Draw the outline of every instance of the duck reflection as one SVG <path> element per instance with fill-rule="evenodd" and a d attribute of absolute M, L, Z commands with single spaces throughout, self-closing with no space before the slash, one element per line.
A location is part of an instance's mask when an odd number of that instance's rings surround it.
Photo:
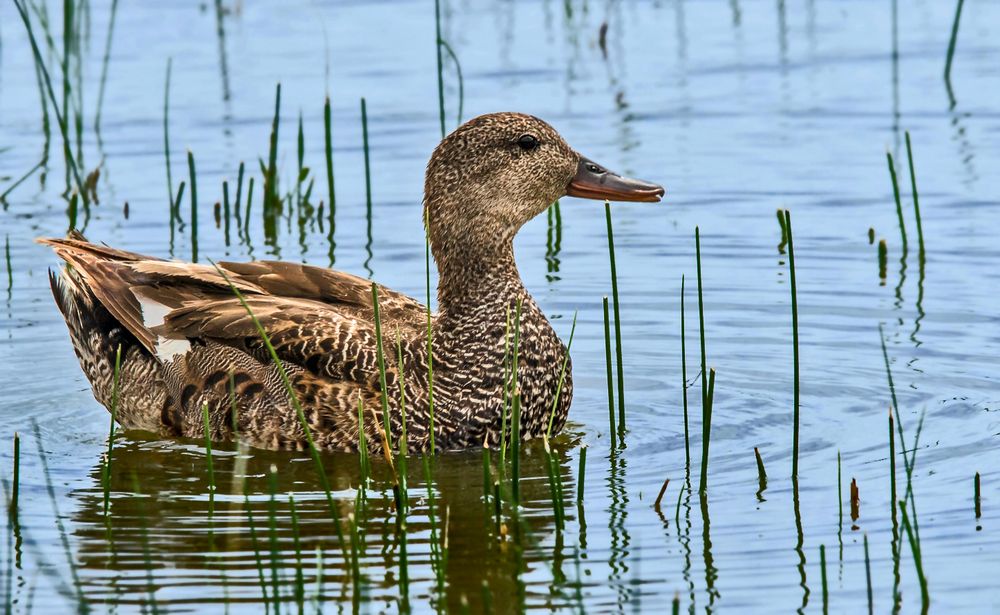
<path fill-rule="evenodd" d="M 448 610 L 482 612 L 488 600 L 495 613 L 521 611 L 527 598 L 549 596 L 552 588 L 546 572 L 561 555 L 553 552 L 555 523 L 544 450 L 539 444 L 521 448 L 521 514 L 513 519 L 504 503 L 503 540 L 496 535 L 493 502 L 484 501 L 482 453 L 445 454 L 430 460 L 434 516 L 440 544 L 448 547 L 443 563 L 444 596 L 440 595 L 433 565 L 428 490 L 422 462 L 412 457 L 407 465 L 408 507 L 403 551 L 389 465 L 373 459 L 372 476 L 364 498 L 357 497 L 360 480 L 358 457 L 340 454 L 323 455 L 335 505 L 333 516 L 310 457 L 255 449 L 217 448 L 212 451 L 215 486 L 211 504 L 206 452 L 199 442 L 166 442 L 131 438 L 118 440 L 111 456 L 110 496 L 107 518 L 104 512 L 103 461 L 98 461 L 90 472 L 91 486 L 72 492 L 77 505 L 73 518 L 83 590 L 90 600 L 140 606 L 154 600 L 161 606 L 197 603 L 255 604 L 269 611 L 275 595 L 288 604 L 322 599 L 355 606 L 367 601 L 377 608 L 434 604 Z M 551 448 L 567 494 L 575 494 L 569 463 L 569 445 L 564 440 Z M 361 571 L 361 583 L 352 581 L 351 517 L 357 520 L 356 551 Z M 340 543 L 333 517 L 338 521 L 345 541 Z"/>

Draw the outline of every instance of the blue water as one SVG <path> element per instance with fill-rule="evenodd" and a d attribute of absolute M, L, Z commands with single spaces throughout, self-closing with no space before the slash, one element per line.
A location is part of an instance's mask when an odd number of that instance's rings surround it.
<path fill-rule="evenodd" d="M 819 547 L 825 546 L 830 611 L 856 614 L 868 606 L 862 536 L 868 536 L 875 611 L 892 610 L 894 578 L 887 414 L 891 400 L 879 334 L 882 327 L 908 448 L 923 416 L 913 480 L 923 567 L 934 612 L 987 612 L 997 603 L 1000 395 L 995 368 L 1000 339 L 995 303 L 1000 222 L 1000 114 L 997 110 L 1000 4 L 965 2 L 949 91 L 942 77 L 955 6 L 950 2 L 676 2 L 443 2 L 441 28 L 464 74 L 462 119 L 501 109 L 533 113 L 551 123 L 581 152 L 608 167 L 667 186 L 663 204 L 614 204 L 628 423 L 625 449 L 613 455 L 609 446 L 601 297 L 611 293 L 603 205 L 563 198 L 558 217 L 542 215 L 523 229 L 515 245 L 523 279 L 565 340 L 577 311 L 570 437 L 557 445 L 566 490 L 576 489 L 580 446 L 588 446 L 583 507 L 567 505 L 567 530 L 557 537 L 540 447 L 529 451 L 525 509 L 533 538 L 521 563 L 491 535 L 478 453 L 437 459 L 433 486 L 450 514 L 451 547 L 444 598 L 433 584 L 425 492 L 418 463 L 411 469 L 410 598 L 413 610 L 458 609 L 463 594 L 478 611 L 485 578 L 499 610 L 583 606 L 588 612 L 663 611 L 677 594 L 683 610 L 722 612 L 823 612 Z M 86 173 L 100 165 L 99 196 L 84 230 L 91 239 L 152 255 L 191 258 L 190 226 L 170 234 L 163 134 L 164 79 L 172 57 L 169 120 L 172 183 L 187 179 L 186 150 L 196 158 L 200 212 L 199 259 L 279 258 L 337 267 L 418 297 L 425 296 L 420 203 L 424 165 L 440 135 L 432 2 L 227 3 L 219 39 L 215 5 L 123 3 L 118 7 L 99 137 L 93 129 L 110 2 L 89 2 L 89 36 L 82 41 L 83 160 Z M 293 492 L 301 510 L 306 597 L 315 594 L 315 547 L 324 552 L 323 599 L 352 608 L 352 585 L 308 460 L 255 451 L 216 458 L 221 493 L 210 525 L 203 446 L 118 436 L 112 488 L 116 556 L 105 534 L 100 469 L 109 416 L 92 398 L 48 289 L 46 271 L 57 259 L 32 239 L 67 231 L 61 142 L 51 108 L 48 164 L 9 195 L 0 222 L 10 249 L 11 287 L 0 282 L 0 434 L 22 433 L 19 559 L 4 534 L 3 569 L 18 611 L 60 612 L 75 605 L 75 590 L 30 426 L 36 419 L 80 587 L 99 610 L 140 611 L 152 592 L 162 612 L 209 612 L 265 610 L 239 486 L 247 474 L 257 527 L 267 556 L 268 467 L 279 468 L 279 493 Z M 282 222 L 275 242 L 264 241 L 258 157 L 266 157 L 277 82 L 282 86 L 279 170 L 283 187 L 294 186 L 297 118 L 304 122 L 306 164 L 317 178 L 312 200 L 329 202 L 323 170 L 323 101 L 332 100 L 336 188 L 335 247 L 317 223 Z M 42 112 L 28 38 L 12 4 L 0 7 L 0 192 L 40 161 L 44 146 Z M 399 576 L 385 481 L 365 525 L 363 611 L 398 611 Z M 790 209 L 794 232 L 801 353 L 801 438 L 797 496 L 791 482 L 792 338 L 787 255 L 779 251 L 778 207 Z M 697 496 L 702 442 L 694 231 L 700 226 L 708 364 L 717 372 L 706 505 Z M 211 209 L 243 160 L 258 182 L 248 241 L 215 228 Z M 687 358 L 691 421 L 691 487 L 677 498 L 685 478 L 680 337 L 681 276 L 686 276 Z M 902 612 L 920 612 L 920 592 L 913 553 L 903 533 L 898 573 Z M 279 535 L 283 595 L 290 600 L 296 560 L 282 494 Z M 353 507 L 357 460 L 337 457 L 334 475 L 342 516 Z M 922 264 L 903 131 L 911 132 L 925 250 Z M 456 127 L 460 99 L 455 66 L 445 59 L 446 129 Z M 373 207 L 366 209 L 360 98 L 367 101 Z M 890 152 L 898 169 L 908 250 L 905 254 L 885 156 Z M 760 496 L 753 447 L 760 448 L 770 481 Z M 860 518 L 852 523 L 848 501 L 852 477 L 860 489 Z M 972 477 L 982 475 L 982 518 L 974 516 Z M 56 44 L 61 50 L 61 7 L 49 7 Z M 903 445 L 897 437 L 896 484 L 904 491 Z M 877 243 L 888 246 L 887 276 L 880 280 Z M 664 478 L 670 478 L 660 516 L 652 506 Z M 62 75 L 50 59 L 57 99 Z M 837 452 L 843 508 L 838 513 Z"/>

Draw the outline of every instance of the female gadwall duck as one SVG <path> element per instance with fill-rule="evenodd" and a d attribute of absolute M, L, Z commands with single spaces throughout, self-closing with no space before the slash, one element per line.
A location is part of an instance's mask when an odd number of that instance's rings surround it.
<path fill-rule="evenodd" d="M 77 356 L 100 404 L 116 407 L 116 418 L 123 427 L 175 437 L 204 437 L 203 407 L 208 409 L 211 438 L 220 442 L 237 438 L 255 447 L 302 450 L 307 444 L 305 431 L 261 336 L 229 284 L 236 286 L 268 335 L 296 394 L 318 449 L 357 451 L 361 427 L 371 450 L 381 448 L 383 416 L 372 284 L 360 277 L 323 268 L 286 262 L 219 263 L 218 267 L 162 260 L 94 244 L 75 232 L 65 239 L 44 239 L 68 265 L 60 277 L 50 274 L 53 295 L 66 321 Z M 572 382 L 569 364 L 558 400 L 556 394 L 567 350 L 521 282 L 511 244 L 520 227 L 564 195 L 603 200 L 657 202 L 665 192 L 659 185 L 618 176 L 576 153 L 551 126 L 533 116 L 501 112 L 474 118 L 444 138 L 427 165 L 423 206 L 432 253 L 439 272 L 438 313 L 432 317 L 432 379 L 428 378 L 427 311 L 419 301 L 377 285 L 392 443 L 402 434 L 400 387 L 404 395 L 408 450 L 428 450 L 432 431 L 437 449 L 450 450 L 498 444 L 510 413 L 504 403 L 505 359 L 516 308 L 520 305 L 520 344 L 517 367 L 523 440 L 545 434 L 553 412 L 553 431 L 562 429 L 571 402 Z M 120 346 L 121 362 L 117 402 L 113 402 L 115 355 Z M 397 339 L 402 353 L 402 370 L 397 369 Z"/>

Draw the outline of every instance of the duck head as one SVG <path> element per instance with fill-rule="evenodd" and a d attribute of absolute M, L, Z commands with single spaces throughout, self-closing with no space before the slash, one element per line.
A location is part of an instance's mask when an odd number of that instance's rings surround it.
<path fill-rule="evenodd" d="M 664 189 L 656 184 L 620 176 L 579 154 L 547 123 L 533 116 L 510 112 L 483 115 L 470 120 L 448 135 L 435 149 L 426 171 L 424 203 L 425 219 L 435 257 L 441 266 L 443 257 L 460 252 L 465 262 L 481 250 L 496 251 L 509 244 L 520 228 L 559 198 L 569 196 L 600 200 L 657 202 L 664 195 Z"/>

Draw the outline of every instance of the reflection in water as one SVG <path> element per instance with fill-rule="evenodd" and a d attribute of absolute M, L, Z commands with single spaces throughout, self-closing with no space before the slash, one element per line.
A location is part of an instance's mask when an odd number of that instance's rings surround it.
<path fill-rule="evenodd" d="M 343 528 L 356 527 L 357 562 L 366 586 L 359 596 L 353 591 L 352 556 L 342 554 L 327 504 L 310 459 L 260 450 L 212 449 L 216 492 L 210 497 L 206 460 L 199 445 L 126 440 L 113 449 L 109 524 L 105 522 L 100 462 L 91 469 L 91 485 L 71 493 L 77 504 L 73 519 L 82 588 L 90 600 L 135 605 L 148 601 L 147 590 L 163 607 L 184 585 L 199 583 L 200 601 L 221 603 L 227 597 L 235 603 L 267 603 L 262 591 L 288 602 L 319 592 L 325 600 L 352 600 L 386 606 L 396 604 L 404 578 L 414 603 L 438 599 L 432 566 L 429 509 L 419 464 L 412 464 L 406 479 L 410 487 L 405 542 L 397 529 L 404 527 L 396 513 L 388 466 L 374 462 L 372 481 L 365 499 L 360 499 L 357 457 L 331 454 L 324 459 L 337 507 L 335 514 Z M 473 612 L 481 611 L 484 582 L 492 595 L 549 600 L 566 586 L 562 534 L 557 532 L 554 551 L 543 538 L 555 530 L 544 458 L 538 451 L 526 451 L 522 460 L 522 502 L 525 512 L 510 522 L 510 539 L 497 540 L 490 507 L 484 506 L 480 489 L 469 489 L 468 476 L 481 466 L 480 454 L 448 454 L 432 461 L 434 512 L 447 554 L 444 564 L 445 609 L 458 612 L 463 595 Z M 624 463 L 616 462 L 613 525 L 625 538 L 613 545 L 618 571 L 626 571 L 628 536 L 624 529 Z M 529 591 L 524 574 L 545 562 L 553 568 L 552 586 Z M 568 451 L 552 448 L 557 467 L 562 476 L 570 475 Z M 494 605 L 500 612 L 517 610 L 498 601 Z M 142 486 L 131 477 L 143 477 Z"/>
<path fill-rule="evenodd" d="M 215 0 L 216 34 L 217 32 L 220 62 L 220 71 L 223 101 L 226 103 L 227 111 L 226 116 L 229 117 L 229 102 L 231 97 L 229 79 L 229 75 L 225 40 L 224 21 L 224 11 L 221 0 Z"/>
<path fill-rule="evenodd" d="M 804 549 L 804 535 L 799 502 L 798 479 L 793 474 L 792 478 L 793 496 L 793 510 L 795 522 L 797 539 L 796 543 L 795 550 L 799 557 L 798 567 L 800 580 L 800 586 L 803 591 L 801 606 L 797 609 L 798 614 L 804 613 L 808 603 L 810 592 L 807 584 L 806 567 L 806 559 Z"/>
<path fill-rule="evenodd" d="M 619 611 L 623 610 L 625 605 L 630 603 L 632 591 L 628 584 L 622 580 L 629 569 L 627 560 L 631 541 L 630 534 L 626 526 L 627 510 L 629 499 L 625 488 L 626 470 L 626 460 L 618 448 L 612 447 L 609 454 L 609 471 L 607 480 L 611 502 L 609 510 L 610 556 L 609 560 L 610 572 L 609 583 L 616 593 Z"/>
<path fill-rule="evenodd" d="M 898 159 L 899 155 L 900 141 L 900 106 L 899 83 L 899 63 L 898 40 L 898 0 L 892 0 L 891 5 L 891 62 L 892 74 L 891 78 L 892 86 L 892 130 L 894 139 L 893 154 L 894 159 Z"/>
<path fill-rule="evenodd" d="M 710 534 L 710 522 L 708 500 L 708 494 L 702 491 L 699 495 L 702 520 L 703 553 L 705 570 L 706 586 L 706 591 L 708 598 L 708 602 L 706 606 L 706 613 L 711 613 L 715 604 L 716 598 L 722 597 L 715 585 L 718 577 L 718 571 L 714 564 L 714 558 L 711 551 L 712 545 Z"/>
<path fill-rule="evenodd" d="M 547 210 L 547 235 L 546 256 L 547 272 L 546 279 L 550 282 L 560 280 L 559 273 L 560 261 L 559 254 L 561 250 L 562 234 L 562 221 L 559 201 L 555 201 Z"/>

